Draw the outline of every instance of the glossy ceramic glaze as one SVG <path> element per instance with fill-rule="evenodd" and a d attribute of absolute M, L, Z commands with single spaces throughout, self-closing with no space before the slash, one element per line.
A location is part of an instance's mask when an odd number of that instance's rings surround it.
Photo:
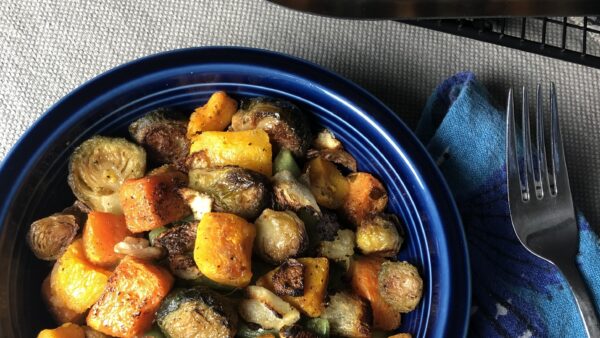
<path fill-rule="evenodd" d="M 404 219 L 407 237 L 399 258 L 418 265 L 425 282 L 424 297 L 417 309 L 403 317 L 401 331 L 414 333 L 416 337 L 460 337 L 465 335 L 470 303 L 470 281 L 465 239 L 453 200 L 440 174 L 422 146 L 397 116 L 375 98 L 357 86 L 315 65 L 287 56 L 265 51 L 240 48 L 196 48 L 163 53 L 138 60 L 112 70 L 86 83 L 53 106 L 21 139 L 6 158 L 0 170 L 0 324 L 2 337 L 33 337 L 40 328 L 53 326 L 40 297 L 40 284 L 51 268 L 48 263 L 36 260 L 26 246 L 24 238 L 28 225 L 34 220 L 62 209 L 75 200 L 66 181 L 68 158 L 74 147 L 93 135 L 126 135 L 126 126 L 137 117 L 157 107 L 172 106 L 187 111 L 205 102 L 213 91 L 223 90 L 236 97 L 267 95 L 292 101 L 311 114 L 312 122 L 330 128 L 358 160 L 360 170 L 374 173 L 381 178 L 389 192 L 389 209 Z"/>

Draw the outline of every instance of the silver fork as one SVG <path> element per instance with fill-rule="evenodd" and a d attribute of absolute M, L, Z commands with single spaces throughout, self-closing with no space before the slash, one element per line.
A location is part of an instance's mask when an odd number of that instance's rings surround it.
<path fill-rule="evenodd" d="M 520 174 L 517 153 L 517 134 L 515 124 L 513 90 L 509 90 L 507 108 L 506 151 L 508 197 L 511 217 L 514 229 L 521 243 L 533 254 L 557 266 L 569 282 L 585 326 L 588 337 L 600 337 L 600 325 L 591 296 L 576 265 L 576 257 L 579 245 L 578 226 L 576 220 L 569 182 L 558 118 L 556 90 L 552 82 L 550 91 L 551 128 L 550 137 L 551 153 L 549 166 L 547 166 L 545 144 L 541 87 L 538 83 L 536 95 L 537 104 L 536 111 L 536 146 L 532 147 L 529 122 L 529 107 L 526 88 L 523 86 L 522 119 L 522 130 L 524 165 L 524 172 Z"/>

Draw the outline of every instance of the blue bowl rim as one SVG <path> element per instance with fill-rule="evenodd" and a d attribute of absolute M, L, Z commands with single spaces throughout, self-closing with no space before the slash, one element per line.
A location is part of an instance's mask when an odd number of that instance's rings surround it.
<path fill-rule="evenodd" d="M 315 82 L 329 86 L 334 86 L 337 92 L 357 94 L 364 101 L 377 108 L 369 113 L 374 116 L 378 128 L 393 136 L 403 135 L 404 144 L 398 144 L 395 137 L 389 139 L 410 154 L 410 160 L 421 177 L 427 177 L 426 190 L 430 193 L 432 200 L 446 226 L 442 227 L 447 246 L 454 255 L 453 260 L 459 266 L 448 266 L 449 270 L 455 272 L 462 268 L 462 274 L 451 272 L 451 291 L 448 304 L 462 304 L 460 311 L 454 306 L 446 317 L 446 328 L 451 325 L 452 336 L 465 337 L 468 329 L 469 317 L 472 294 L 471 289 L 471 274 L 466 237 L 460 216 L 453 197 L 443 176 L 422 144 L 400 118 L 380 100 L 364 89 L 353 82 L 316 64 L 291 55 L 257 48 L 226 46 L 212 46 L 210 47 L 195 47 L 178 49 L 156 53 L 127 62 L 102 73 L 83 83 L 50 107 L 19 139 L 0 164 L 0 181 L 7 182 L 10 178 L 14 184 L 0 184 L 0 220 L 4 220 L 10 205 L 11 197 L 15 194 L 27 171 L 18 169 L 30 169 L 36 156 L 24 158 L 18 154 L 35 149 L 38 142 L 43 142 L 43 138 L 35 132 L 61 120 L 60 112 L 70 110 L 65 107 L 78 104 L 85 95 L 93 97 L 98 95 L 98 89 L 110 89 L 115 80 L 128 77 L 127 73 L 133 68 L 143 68 L 158 65 L 167 60 L 176 60 L 179 55 L 187 54 L 236 53 L 241 56 L 246 55 L 260 56 L 285 60 L 296 69 L 310 70 L 312 75 L 316 77 Z M 394 131 L 380 123 L 381 119 L 393 122 Z M 0 237 L 0 245 L 4 244 L 4 239 Z M 0 222 L 0 232 L 4 225 Z M 143 76 L 143 72 L 136 75 Z M 345 97 L 353 97 L 346 94 Z M 450 334 L 446 331 L 444 335 Z"/>

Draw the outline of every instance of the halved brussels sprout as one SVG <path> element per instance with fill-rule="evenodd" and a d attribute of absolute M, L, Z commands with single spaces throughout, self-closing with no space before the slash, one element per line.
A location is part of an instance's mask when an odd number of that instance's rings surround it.
<path fill-rule="evenodd" d="M 75 237 L 83 223 L 79 223 L 76 217 L 71 214 L 58 213 L 33 222 L 30 227 L 27 236 L 27 242 L 32 251 L 37 258 L 48 261 L 55 260 L 60 257 Z"/>
<path fill-rule="evenodd" d="M 275 294 L 279 296 L 291 296 L 296 297 L 304 295 L 304 265 L 297 260 L 292 258 L 285 261 L 275 272 L 272 278 L 272 282 Z"/>
<path fill-rule="evenodd" d="M 187 122 L 180 113 L 168 108 L 160 108 L 148 113 L 132 123 L 129 127 L 129 132 L 134 140 L 143 146 L 148 152 L 150 158 L 160 164 L 165 164 L 170 163 L 175 165 L 179 168 L 183 170 L 186 157 L 189 153 L 190 143 L 186 136 L 187 128 Z"/>
<path fill-rule="evenodd" d="M 320 216 L 321 212 L 316 200 L 309 187 L 301 183 L 288 171 L 284 170 L 273 176 L 273 190 L 276 204 L 281 210 L 289 209 L 297 212 L 303 209 L 307 208 L 314 212 Z"/>
<path fill-rule="evenodd" d="M 321 317 L 329 321 L 331 334 L 346 337 L 366 338 L 371 337 L 372 311 L 369 305 L 365 300 L 354 294 L 345 291 L 341 291 L 330 297 L 329 303 Z"/>
<path fill-rule="evenodd" d="M 68 182 L 75 196 L 81 201 L 96 211 L 108 212 L 116 214 L 122 214 L 121 205 L 119 199 L 119 188 L 126 179 L 143 177 L 146 169 L 146 153 L 143 148 L 122 138 L 112 138 L 100 136 L 94 136 L 77 147 L 70 158 Z"/>
<path fill-rule="evenodd" d="M 307 151 L 311 141 L 311 132 L 305 115 L 298 107 L 287 101 L 266 97 L 259 97 L 246 100 L 243 100 L 237 113 L 233 115 L 231 128 L 236 131 L 255 129 L 264 129 L 269 135 L 270 140 L 280 149 L 289 149 L 293 154 L 299 158 L 303 158 Z"/>
<path fill-rule="evenodd" d="M 307 247 L 308 243 L 308 238 L 304 224 L 296 214 L 290 211 L 275 211 L 271 209 L 265 209 L 256 220 L 255 223 L 257 230 L 254 249 L 257 254 L 264 260 L 269 263 L 277 265 L 291 257 L 297 257 L 302 254 Z"/>
<path fill-rule="evenodd" d="M 397 311 L 404 313 L 414 310 L 422 298 L 423 288 L 423 281 L 416 268 L 416 267 L 406 262 L 393 262 L 389 261 L 383 263 L 380 271 L 378 275 L 378 283 L 379 291 L 384 299 Z"/>
<path fill-rule="evenodd" d="M 214 211 L 232 213 L 249 220 L 256 218 L 261 212 L 271 204 L 272 200 L 271 189 L 271 185 L 266 176 L 251 170 L 234 166 L 227 166 L 216 168 L 192 169 L 189 173 L 189 186 L 193 189 L 206 194 L 213 198 L 213 205 Z"/>
<path fill-rule="evenodd" d="M 162 232 L 154 239 L 154 245 L 166 249 L 169 267 L 173 274 L 178 277 L 185 280 L 195 280 L 203 276 L 199 270 L 193 258 L 192 251 L 193 251 L 196 237 L 197 222 L 183 222 L 169 229 Z"/>

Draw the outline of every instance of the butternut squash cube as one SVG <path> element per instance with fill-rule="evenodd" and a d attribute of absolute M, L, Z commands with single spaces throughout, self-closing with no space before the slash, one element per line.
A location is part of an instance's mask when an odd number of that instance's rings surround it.
<path fill-rule="evenodd" d="M 218 91 L 211 95 L 208 101 L 204 106 L 196 108 L 190 117 L 187 130 L 187 137 L 190 138 L 205 131 L 224 131 L 231 122 L 233 114 L 237 111 L 237 102 L 222 91 Z"/>
<path fill-rule="evenodd" d="M 47 329 L 43 330 L 39 333 L 37 338 L 85 338 L 85 333 L 83 328 L 78 325 L 70 323 L 66 323 L 61 326 L 57 328 L 53 329 Z"/>

